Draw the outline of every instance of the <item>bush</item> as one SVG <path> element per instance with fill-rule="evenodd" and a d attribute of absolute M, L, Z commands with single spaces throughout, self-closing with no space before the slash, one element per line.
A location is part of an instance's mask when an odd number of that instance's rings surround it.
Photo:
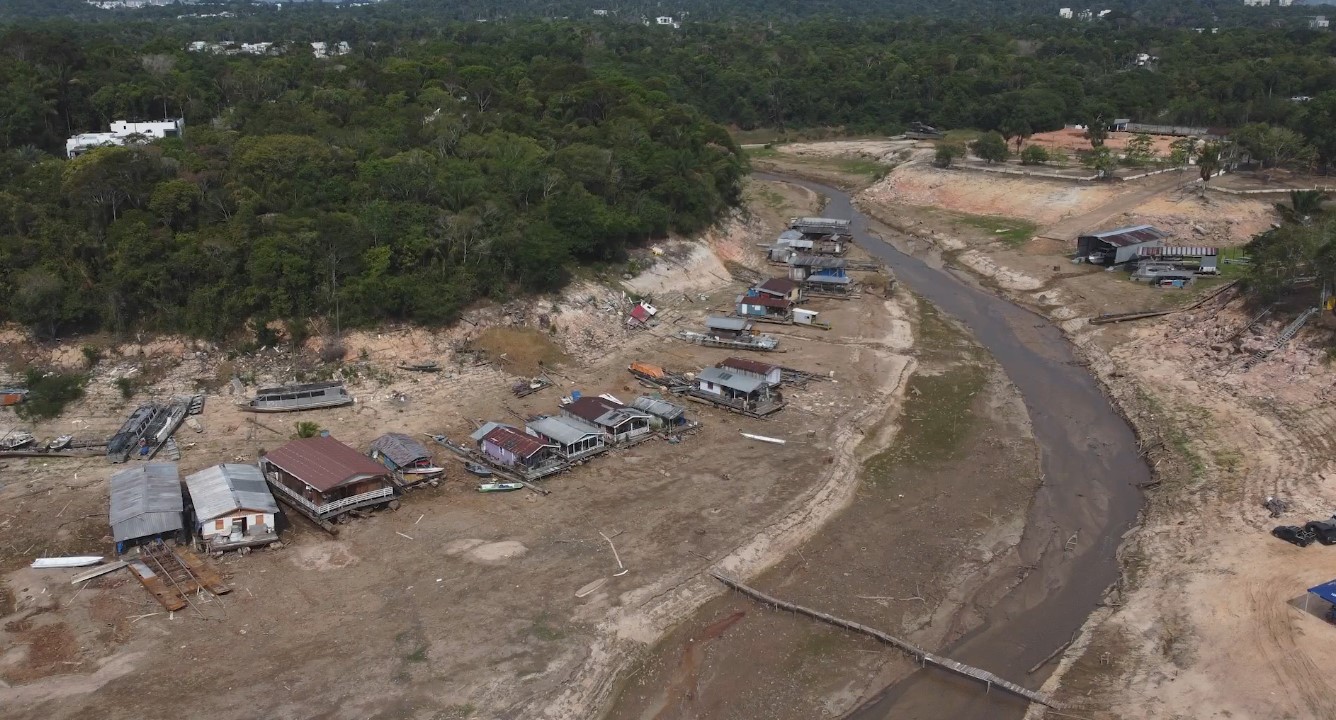
<path fill-rule="evenodd" d="M 296 436 L 303 439 L 316 437 L 320 432 L 321 429 L 318 423 L 310 421 L 300 421 L 295 424 L 296 432 Z"/>
<path fill-rule="evenodd" d="M 103 356 L 102 350 L 92 345 L 85 345 L 81 347 L 81 352 L 87 364 L 87 367 L 91 368 L 95 366 L 99 363 Z"/>
<path fill-rule="evenodd" d="M 134 379 L 130 377 L 120 377 L 115 380 L 114 384 L 120 392 L 122 397 L 127 400 L 133 396 L 137 389 L 138 385 Z"/>
<path fill-rule="evenodd" d="M 973 143 L 972 148 L 975 154 L 980 158 L 990 163 L 1006 160 L 1010 155 L 1006 141 L 998 132 L 987 132 L 982 135 Z"/>
<path fill-rule="evenodd" d="M 939 143 L 936 148 L 934 164 L 938 167 L 946 168 L 951 166 L 954 160 L 962 156 L 964 152 L 962 147 L 953 143 Z"/>
<path fill-rule="evenodd" d="M 27 420 L 41 420 L 55 417 L 61 414 L 67 404 L 83 397 L 87 377 L 83 374 L 31 369 L 25 373 L 25 383 L 29 392 L 25 402 L 15 406 L 16 414 Z"/>
<path fill-rule="evenodd" d="M 1024 165 L 1041 165 L 1046 163 L 1050 160 L 1050 156 L 1046 149 L 1037 145 L 1028 145 L 1020 154 L 1021 163 Z"/>

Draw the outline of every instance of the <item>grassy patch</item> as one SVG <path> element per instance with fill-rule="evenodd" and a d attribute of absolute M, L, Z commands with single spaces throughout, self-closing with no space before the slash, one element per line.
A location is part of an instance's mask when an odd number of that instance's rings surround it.
<path fill-rule="evenodd" d="M 750 148 L 745 151 L 749 158 L 755 160 L 767 160 L 799 167 L 838 173 L 860 177 L 875 181 L 885 176 L 892 168 L 887 165 L 872 159 L 851 157 L 820 157 L 795 155 L 781 152 L 773 148 Z"/>
<path fill-rule="evenodd" d="M 1192 480 L 1197 480 L 1203 475 L 1206 468 L 1205 461 L 1195 448 L 1191 438 L 1183 423 L 1177 418 L 1161 403 L 1151 395 L 1143 390 L 1137 390 L 1144 404 L 1152 413 L 1161 438 L 1165 446 L 1179 456 L 1188 468 Z"/>
<path fill-rule="evenodd" d="M 83 397 L 87 377 L 79 373 L 68 373 L 30 369 L 25 374 L 25 385 L 29 392 L 26 401 L 14 407 L 16 412 L 24 420 L 41 420 L 59 416 L 68 404 Z"/>
<path fill-rule="evenodd" d="M 987 377 L 984 368 L 971 364 L 954 367 L 937 375 L 915 374 L 909 382 L 905 407 L 900 419 L 900 430 L 892 447 L 870 459 L 866 466 L 868 480 L 875 485 L 887 477 L 895 466 L 918 466 L 945 462 L 957 456 L 976 421 L 971 409 L 976 396 L 984 386 Z"/>
<path fill-rule="evenodd" d="M 1033 237 L 1037 230 L 1037 224 L 1025 220 L 998 216 L 987 216 L 960 214 L 957 220 L 962 224 L 982 230 L 1011 247 L 1017 247 L 1027 242 Z"/>
<path fill-rule="evenodd" d="M 944 141 L 950 143 L 962 145 L 966 145 L 978 139 L 981 131 L 970 129 L 955 129 L 944 132 Z"/>
<path fill-rule="evenodd" d="M 556 641 L 566 638 L 566 633 L 561 629 L 548 624 L 546 616 L 541 616 L 534 620 L 530 627 L 526 630 L 527 634 L 541 641 Z"/>
<path fill-rule="evenodd" d="M 420 643 L 409 653 L 405 655 L 404 660 L 409 663 L 422 663 L 428 661 L 428 645 L 424 643 Z"/>

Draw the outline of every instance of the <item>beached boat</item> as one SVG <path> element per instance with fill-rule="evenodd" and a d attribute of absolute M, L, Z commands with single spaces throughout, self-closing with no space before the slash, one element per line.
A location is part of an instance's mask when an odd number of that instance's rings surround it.
<path fill-rule="evenodd" d="M 401 468 L 400 472 L 407 475 L 437 475 L 445 472 L 445 468 L 433 466 L 427 467 L 411 467 Z"/>
<path fill-rule="evenodd" d="M 420 361 L 405 363 L 399 363 L 397 367 L 404 370 L 419 372 L 438 372 L 442 369 L 438 362 L 431 360 L 424 360 Z"/>
<path fill-rule="evenodd" d="M 29 445 L 34 442 L 35 438 L 32 434 L 25 431 L 13 431 L 0 438 L 0 451 L 15 450 L 22 448 Z"/>
<path fill-rule="evenodd" d="M 480 464 L 472 462 L 465 462 L 465 469 L 470 473 L 479 477 L 490 477 L 493 475 L 493 471 L 489 468 Z"/>
<path fill-rule="evenodd" d="M 31 567 L 36 569 L 67 568 L 83 567 L 97 564 L 103 560 L 103 556 L 70 556 L 68 557 L 62 557 L 40 558 L 33 561 Z"/>
<path fill-rule="evenodd" d="M 516 482 L 499 482 L 497 483 L 485 483 L 479 484 L 477 488 L 479 492 L 505 492 L 523 489 L 524 485 Z"/>
<path fill-rule="evenodd" d="M 352 403 L 353 399 L 348 393 L 342 382 L 331 381 L 314 383 L 286 385 L 259 389 L 256 394 L 242 409 L 247 411 L 261 413 L 287 412 L 344 406 Z"/>
<path fill-rule="evenodd" d="M 46 448 L 49 451 L 58 451 L 63 450 L 69 447 L 73 440 L 73 435 L 62 435 L 48 442 Z"/>

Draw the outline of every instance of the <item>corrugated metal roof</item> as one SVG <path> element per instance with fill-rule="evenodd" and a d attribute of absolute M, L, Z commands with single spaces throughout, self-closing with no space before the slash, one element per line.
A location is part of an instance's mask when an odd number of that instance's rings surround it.
<path fill-rule="evenodd" d="M 294 440 L 266 455 L 264 459 L 322 493 L 345 484 L 370 477 L 383 477 L 389 472 L 385 467 L 330 436 Z"/>
<path fill-rule="evenodd" d="M 813 274 L 807 278 L 807 283 L 846 285 L 851 283 L 852 279 L 846 276 L 839 275 Z"/>
<path fill-rule="evenodd" d="M 481 442 L 483 438 L 487 435 L 494 429 L 498 427 L 506 427 L 515 428 L 507 424 L 488 421 L 469 436 L 476 443 Z"/>
<path fill-rule="evenodd" d="M 786 298 L 763 294 L 756 295 L 747 295 L 739 297 L 738 302 L 745 304 L 780 309 L 787 309 L 791 306 L 792 302 Z"/>
<path fill-rule="evenodd" d="M 667 420 L 676 420 L 684 416 L 686 411 L 684 408 L 661 399 L 645 396 L 640 396 L 633 401 L 632 406 L 638 409 Z"/>
<path fill-rule="evenodd" d="M 401 433 L 386 433 L 372 442 L 369 448 L 380 452 L 400 467 L 408 466 L 419 460 L 432 458 L 432 454 L 424 445 L 408 435 Z"/>
<path fill-rule="evenodd" d="M 697 375 L 698 379 L 745 393 L 751 393 L 761 388 L 766 384 L 764 379 L 740 375 L 723 369 L 710 367 L 704 369 Z"/>
<path fill-rule="evenodd" d="M 493 429 L 483 440 L 505 450 L 511 452 L 520 457 L 527 458 L 541 451 L 547 444 L 536 438 L 510 427 L 501 426 Z"/>
<path fill-rule="evenodd" d="M 795 282 L 788 278 L 771 278 L 756 286 L 756 290 L 767 293 L 782 296 L 788 296 L 797 286 Z"/>
<path fill-rule="evenodd" d="M 715 316 L 711 316 L 706 319 L 705 324 L 707 328 L 718 330 L 725 330 L 739 332 L 745 330 L 750 326 L 750 322 L 742 318 L 734 318 Z"/>
<path fill-rule="evenodd" d="M 844 258 L 808 255 L 793 255 L 788 261 L 790 265 L 799 267 L 842 268 L 846 267 L 847 263 Z"/>
<path fill-rule="evenodd" d="M 802 240 L 804 237 L 802 233 L 796 230 L 789 229 L 782 232 L 778 237 L 777 244 L 788 244 L 792 241 Z"/>
<path fill-rule="evenodd" d="M 259 468 L 248 464 L 220 464 L 189 475 L 185 480 L 198 520 L 203 522 L 227 515 L 240 510 L 249 510 L 267 513 L 278 513 L 278 507 Z"/>
<path fill-rule="evenodd" d="M 750 359 L 734 357 L 730 357 L 719 363 L 718 367 L 728 369 L 738 370 L 764 376 L 778 368 L 778 366 Z"/>
<path fill-rule="evenodd" d="M 587 395 L 561 408 L 566 412 L 588 421 L 597 423 L 610 410 L 616 410 L 626 406 L 618 402 L 612 402 L 611 399 L 596 397 L 596 395 Z"/>
<path fill-rule="evenodd" d="M 1082 237 L 1091 237 L 1118 247 L 1124 247 L 1135 244 L 1165 239 L 1167 234 L 1150 225 L 1140 225 L 1138 226 L 1131 226 L 1090 234 Z"/>
<path fill-rule="evenodd" d="M 181 493 L 179 469 L 174 462 L 150 462 L 116 472 L 111 477 L 109 483 L 109 517 L 115 543 L 153 535 L 178 531 L 182 528 L 183 499 Z"/>
<path fill-rule="evenodd" d="M 531 421 L 526 425 L 529 429 L 563 445 L 569 445 L 580 441 L 592 435 L 601 435 L 597 428 L 569 418 L 554 416 L 547 416 Z"/>
<path fill-rule="evenodd" d="M 1167 256 L 1190 257 L 1206 257 L 1218 255 L 1218 249 L 1214 247 L 1198 246 L 1164 246 L 1162 247 L 1141 247 L 1137 249 L 1138 255 L 1148 257 Z"/>

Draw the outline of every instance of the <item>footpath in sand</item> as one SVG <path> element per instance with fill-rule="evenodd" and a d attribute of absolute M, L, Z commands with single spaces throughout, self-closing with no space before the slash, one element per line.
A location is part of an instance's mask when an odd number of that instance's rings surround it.
<path fill-rule="evenodd" d="M 108 464 L 103 460 L 0 459 L 0 706 L 6 719 L 130 718 L 208 715 L 214 718 L 397 718 L 592 717 L 605 707 L 623 670 L 684 617 L 722 591 L 703 571 L 716 565 L 745 577 L 780 560 L 849 500 L 858 476 L 853 451 L 895 403 L 911 360 L 905 298 L 867 293 L 857 300 L 812 302 L 835 329 L 774 328 L 786 352 L 766 357 L 831 378 L 784 390 L 789 406 L 771 420 L 746 419 L 689 402 L 689 411 L 704 427 L 677 445 L 655 440 L 609 454 L 544 482 L 551 494 L 480 495 L 447 454 L 448 482 L 406 494 L 400 508 L 348 520 L 333 537 L 300 521 L 283 534 L 283 547 L 218 560 L 233 593 L 170 617 L 124 572 L 73 587 L 66 572 L 29 570 L 33 557 L 113 552 L 106 523 Z M 667 336 L 729 309 L 742 286 L 729 275 L 725 259 L 768 271 L 754 247 L 779 232 L 778 219 L 817 211 L 815 196 L 786 186 L 750 187 L 749 195 L 767 202 L 698 241 L 663 243 L 654 269 L 622 285 L 617 277 L 584 280 L 559 296 L 480 309 L 449 330 L 390 328 L 347 335 L 348 359 L 339 370 L 358 402 L 350 407 L 259 418 L 238 412 L 227 389 L 234 374 L 253 385 L 324 372 L 313 352 L 278 349 L 234 357 L 211 345 L 170 338 L 107 345 L 84 397 L 57 419 L 25 426 L 40 436 L 106 437 L 142 400 L 192 391 L 208 394 L 200 432 L 181 431 L 183 475 L 219 462 L 246 461 L 289 440 L 296 420 L 312 421 L 359 450 L 382 432 L 443 433 L 462 441 L 481 420 L 510 420 L 555 411 L 561 394 L 609 392 L 627 400 L 643 391 L 624 370 L 636 359 L 690 372 L 723 360 L 729 352 L 684 344 Z M 79 343 L 58 347 L 30 344 L 15 332 L 4 342 L 7 366 L 84 363 Z M 638 331 L 625 326 L 630 293 L 645 293 L 660 309 L 656 328 Z M 516 400 L 508 388 L 538 371 L 541 360 L 559 386 Z M 425 357 L 445 365 L 440 374 L 414 374 L 395 367 Z M 789 439 L 783 447 L 747 440 L 740 431 Z M 603 533 L 612 539 L 629 572 L 622 576 Z M 132 397 L 122 397 L 120 378 L 134 378 Z M 20 424 L 7 409 L 0 425 Z"/>
<path fill-rule="evenodd" d="M 1179 241 L 1226 246 L 1241 244 L 1275 220 L 1267 202 L 1181 192 L 1172 186 L 1143 195 L 1136 190 L 1080 191 L 1054 188 L 1053 183 L 990 178 L 907 165 L 861 195 L 868 209 L 907 233 L 906 242 L 932 245 L 985 282 L 1056 320 L 1083 350 L 1091 367 L 1138 430 L 1159 484 L 1149 489 L 1145 520 L 1123 549 L 1124 578 L 1101 614 L 1094 616 L 1046 686 L 1076 716 L 1102 720 L 1135 716 L 1149 719 L 1251 717 L 1336 718 L 1336 679 L 1323 671 L 1336 628 L 1303 609 L 1303 589 L 1336 576 L 1329 548 L 1298 548 L 1269 537 L 1270 527 L 1328 517 L 1336 507 L 1335 372 L 1322 358 L 1332 336 L 1324 321 L 1313 323 L 1290 344 L 1250 370 L 1241 361 L 1266 343 L 1304 306 L 1300 299 L 1250 328 L 1256 312 L 1229 292 L 1195 310 L 1129 325 L 1088 325 L 1090 315 L 1185 303 L 1187 294 L 1135 286 L 1114 274 L 1070 265 L 1067 245 L 1040 238 L 1011 245 L 952 222 L 954 212 L 1027 218 L 1043 229 L 1074 218 L 1108 217 L 1107 226 L 1145 221 L 1172 230 Z M 1272 520 L 1260 503 L 1273 494 L 1290 500 L 1291 511 Z M 971 193 L 978 185 L 1005 185 L 1005 192 Z M 1130 208 L 1120 200 L 1136 197 Z"/>

